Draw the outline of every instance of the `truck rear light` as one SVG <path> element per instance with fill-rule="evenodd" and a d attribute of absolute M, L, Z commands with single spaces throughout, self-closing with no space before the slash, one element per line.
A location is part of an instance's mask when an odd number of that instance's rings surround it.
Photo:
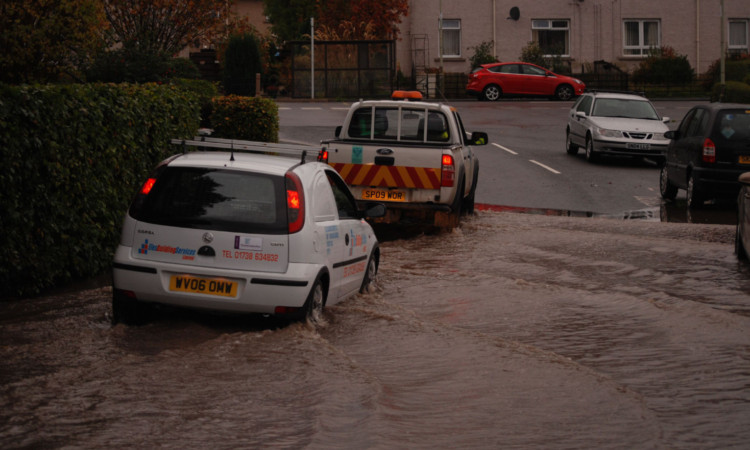
<path fill-rule="evenodd" d="M 453 157 L 450 155 L 442 155 L 441 181 L 441 187 L 450 187 L 454 186 L 455 182 L 455 170 Z"/>
<path fill-rule="evenodd" d="M 703 162 L 710 163 L 716 163 L 716 148 L 714 144 L 710 138 L 706 138 L 703 145 L 702 158 Z"/>
<path fill-rule="evenodd" d="M 287 172 L 286 177 L 287 206 L 288 222 L 288 230 L 291 235 L 301 230 L 304 224 L 305 207 L 304 196 L 301 182 L 298 176 L 291 172 Z"/>
<path fill-rule="evenodd" d="M 318 155 L 317 160 L 320 162 L 328 164 L 329 152 L 325 149 L 321 149 Z"/>

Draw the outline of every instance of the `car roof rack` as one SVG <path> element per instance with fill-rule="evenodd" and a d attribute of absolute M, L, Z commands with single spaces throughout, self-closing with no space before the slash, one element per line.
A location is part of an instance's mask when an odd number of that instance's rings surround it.
<path fill-rule="evenodd" d="M 241 140 L 214 138 L 203 136 L 197 136 L 192 139 L 173 139 L 169 142 L 174 145 L 181 145 L 183 149 L 183 153 L 187 153 L 189 147 L 204 149 L 230 150 L 231 154 L 230 160 L 234 161 L 234 151 L 240 151 L 249 153 L 274 155 L 300 158 L 301 164 L 305 164 L 308 154 L 317 158 L 317 153 L 320 149 L 313 146 L 297 144 L 275 143 Z"/>
<path fill-rule="evenodd" d="M 587 93 L 594 93 L 592 94 L 601 93 L 624 94 L 635 95 L 640 96 L 646 98 L 646 94 L 645 91 L 635 91 L 623 90 L 601 89 L 596 88 L 590 89 L 586 88 L 584 92 Z"/>

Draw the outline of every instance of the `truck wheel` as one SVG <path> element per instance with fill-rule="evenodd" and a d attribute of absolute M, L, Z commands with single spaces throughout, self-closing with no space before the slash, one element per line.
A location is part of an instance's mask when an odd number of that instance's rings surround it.
<path fill-rule="evenodd" d="M 474 173 L 473 184 L 469 194 L 464 200 L 462 213 L 466 215 L 473 215 L 475 211 L 475 195 L 476 189 L 478 182 L 478 173 L 479 169 L 478 162 L 475 166 Z"/>
<path fill-rule="evenodd" d="M 742 242 L 742 235 L 739 223 L 736 227 L 735 242 L 735 253 L 739 259 L 744 261 L 748 260 L 748 255 L 746 251 Z"/>

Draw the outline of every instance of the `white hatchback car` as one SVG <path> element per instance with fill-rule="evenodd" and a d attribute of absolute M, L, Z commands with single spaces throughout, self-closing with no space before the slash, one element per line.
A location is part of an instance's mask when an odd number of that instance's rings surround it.
<path fill-rule="evenodd" d="M 382 216 L 386 211 L 382 204 L 373 204 L 367 212 L 358 210 L 354 198 L 337 172 L 325 164 L 272 155 L 228 152 L 191 152 L 171 157 L 160 164 L 138 192 L 124 219 L 120 243 L 115 252 L 113 264 L 113 322 L 142 323 L 150 304 L 164 304 L 208 310 L 275 315 L 298 319 L 311 318 L 321 313 L 325 305 L 331 305 L 367 288 L 377 273 L 380 253 L 376 236 L 364 218 Z"/>
<path fill-rule="evenodd" d="M 588 91 L 579 97 L 570 110 L 566 132 L 566 152 L 573 155 L 578 153 L 579 146 L 585 148 L 586 158 L 591 163 L 603 154 L 652 158 L 660 163 L 664 160 L 669 141 L 664 135 L 668 130 L 666 123 L 671 119 L 667 117 L 661 118 L 652 103 L 642 95 L 601 91 Z"/>

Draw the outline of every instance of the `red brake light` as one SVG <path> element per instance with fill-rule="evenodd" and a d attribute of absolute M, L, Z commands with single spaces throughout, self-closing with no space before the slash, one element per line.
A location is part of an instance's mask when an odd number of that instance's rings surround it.
<path fill-rule="evenodd" d="M 301 230 L 304 224 L 305 209 L 304 196 L 301 182 L 298 176 L 291 172 L 287 172 L 286 177 L 287 207 L 288 221 L 288 230 L 290 234 L 295 233 Z"/>
<path fill-rule="evenodd" d="M 706 138 L 703 145 L 702 160 L 707 163 L 716 163 L 716 149 L 714 144 L 710 138 Z"/>
<path fill-rule="evenodd" d="M 328 164 L 328 159 L 329 155 L 328 151 L 324 149 L 321 149 L 318 155 L 318 161 L 324 163 Z"/>
<path fill-rule="evenodd" d="M 140 191 L 140 193 L 147 196 L 155 184 L 156 180 L 155 178 L 149 178 L 143 185 Z"/>
<path fill-rule="evenodd" d="M 455 174 L 454 161 L 452 156 L 447 154 L 442 156 L 441 181 L 441 187 L 452 187 L 455 182 Z"/>

